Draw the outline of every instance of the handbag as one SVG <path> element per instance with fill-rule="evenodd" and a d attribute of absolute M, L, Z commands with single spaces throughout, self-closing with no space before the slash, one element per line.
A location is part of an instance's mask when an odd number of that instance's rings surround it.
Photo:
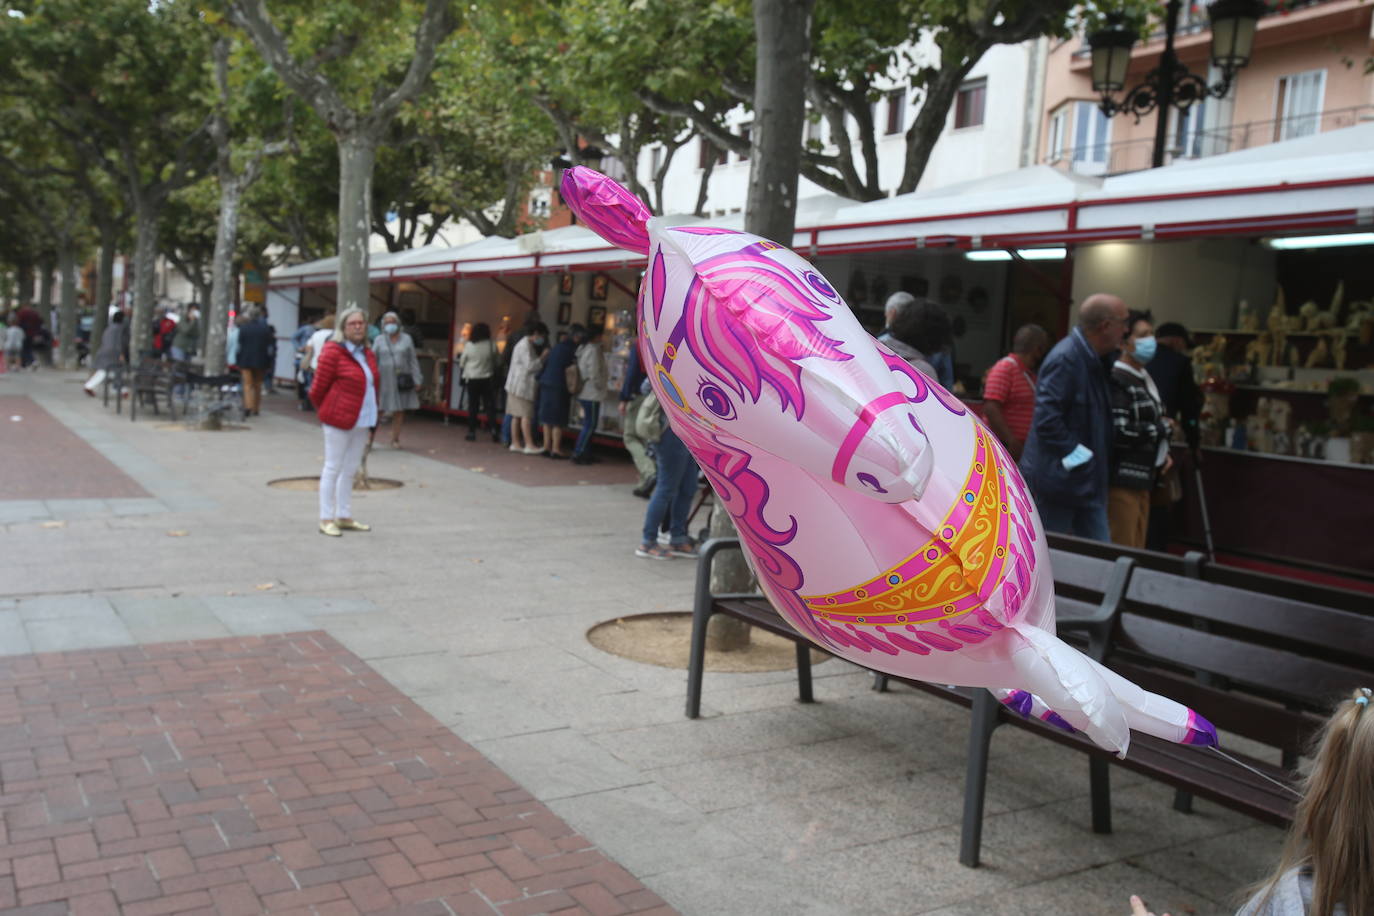
<path fill-rule="evenodd" d="M 411 373 L 405 372 L 401 372 L 396 374 L 396 384 L 398 392 L 409 392 L 415 390 L 416 386 L 416 382 L 414 377 Z"/>
<path fill-rule="evenodd" d="M 570 393 L 575 396 L 579 394 L 584 384 L 580 371 L 576 363 L 572 363 L 565 367 L 565 383 Z"/>

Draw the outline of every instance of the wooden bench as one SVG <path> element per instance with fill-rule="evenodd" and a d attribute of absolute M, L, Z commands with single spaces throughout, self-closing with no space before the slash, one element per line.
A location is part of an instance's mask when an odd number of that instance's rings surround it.
<path fill-rule="evenodd" d="M 1084 738 L 1011 713 L 986 690 L 949 687 L 882 675 L 874 677 L 880 690 L 892 679 L 972 708 L 960 861 L 971 868 L 978 864 L 991 737 L 998 725 L 1010 723 L 1088 753 L 1093 830 L 1111 831 L 1109 766 L 1112 762 L 1176 787 L 1181 793 L 1175 805 L 1184 808 L 1194 794 L 1271 823 L 1284 824 L 1291 818 L 1294 800 L 1288 768 L 1323 720 L 1331 702 L 1374 680 L 1374 633 L 1365 614 L 1240 589 L 1166 569 L 1137 566 L 1137 559 L 1051 549 L 1060 635 L 1135 683 L 1195 708 L 1222 730 L 1272 748 L 1272 760 L 1228 751 L 1241 765 L 1205 749 L 1182 746 L 1134 732 L 1128 757 L 1120 760 Z M 699 715 L 707 622 L 714 613 L 725 613 L 798 641 L 798 690 L 804 703 L 813 701 L 807 644 L 759 595 L 710 595 L 709 578 L 712 558 L 722 549 L 739 549 L 736 539 L 720 539 L 703 545 L 698 575 L 688 682 L 687 715 Z M 1157 561 L 1166 568 L 1183 559 Z"/>

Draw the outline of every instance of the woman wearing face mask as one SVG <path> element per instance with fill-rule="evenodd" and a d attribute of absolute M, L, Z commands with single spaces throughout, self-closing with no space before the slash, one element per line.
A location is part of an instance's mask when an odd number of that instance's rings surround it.
<path fill-rule="evenodd" d="M 1112 541 L 1139 549 L 1144 547 L 1150 507 L 1150 494 L 1160 473 L 1164 473 L 1172 463 L 1169 453 L 1170 428 L 1154 381 L 1144 368 L 1156 352 L 1153 324 L 1147 312 L 1131 311 L 1127 321 L 1128 332 L 1111 375 L 1113 443 L 1108 500 L 1108 518 Z"/>
<path fill-rule="evenodd" d="M 405 411 L 419 408 L 418 389 L 422 383 L 417 355 L 411 337 L 401 330 L 400 320 L 396 312 L 386 312 L 381 321 L 381 333 L 372 344 L 377 359 L 379 375 L 379 407 L 382 412 L 391 416 L 391 448 L 401 449 L 400 438 Z"/>
<path fill-rule="evenodd" d="M 548 333 L 547 325 L 536 321 L 527 326 L 525 333 L 513 347 L 510 364 L 505 383 L 507 414 L 512 418 L 510 451 L 538 455 L 542 450 L 533 443 L 533 424 L 536 390 L 536 378 L 543 365 Z"/>

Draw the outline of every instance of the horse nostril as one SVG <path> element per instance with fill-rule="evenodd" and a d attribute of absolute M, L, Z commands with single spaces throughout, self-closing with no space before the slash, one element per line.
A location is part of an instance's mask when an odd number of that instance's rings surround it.
<path fill-rule="evenodd" d="M 861 483 L 879 493 L 885 494 L 889 492 L 880 485 L 876 477 L 866 472 L 861 472 L 856 475 L 856 479 Z"/>

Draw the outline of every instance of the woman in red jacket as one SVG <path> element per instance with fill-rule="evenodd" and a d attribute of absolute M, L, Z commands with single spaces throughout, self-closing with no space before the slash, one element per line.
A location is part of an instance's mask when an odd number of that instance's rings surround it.
<path fill-rule="evenodd" d="M 336 332 L 323 347 L 310 391 L 310 398 L 322 423 L 325 451 L 319 490 L 320 502 L 320 533 L 337 538 L 344 530 L 369 531 L 371 527 L 353 519 L 351 515 L 351 494 L 353 478 L 361 461 L 371 428 L 377 424 L 378 369 L 375 356 L 367 346 L 367 314 L 356 306 L 340 313 Z"/>

